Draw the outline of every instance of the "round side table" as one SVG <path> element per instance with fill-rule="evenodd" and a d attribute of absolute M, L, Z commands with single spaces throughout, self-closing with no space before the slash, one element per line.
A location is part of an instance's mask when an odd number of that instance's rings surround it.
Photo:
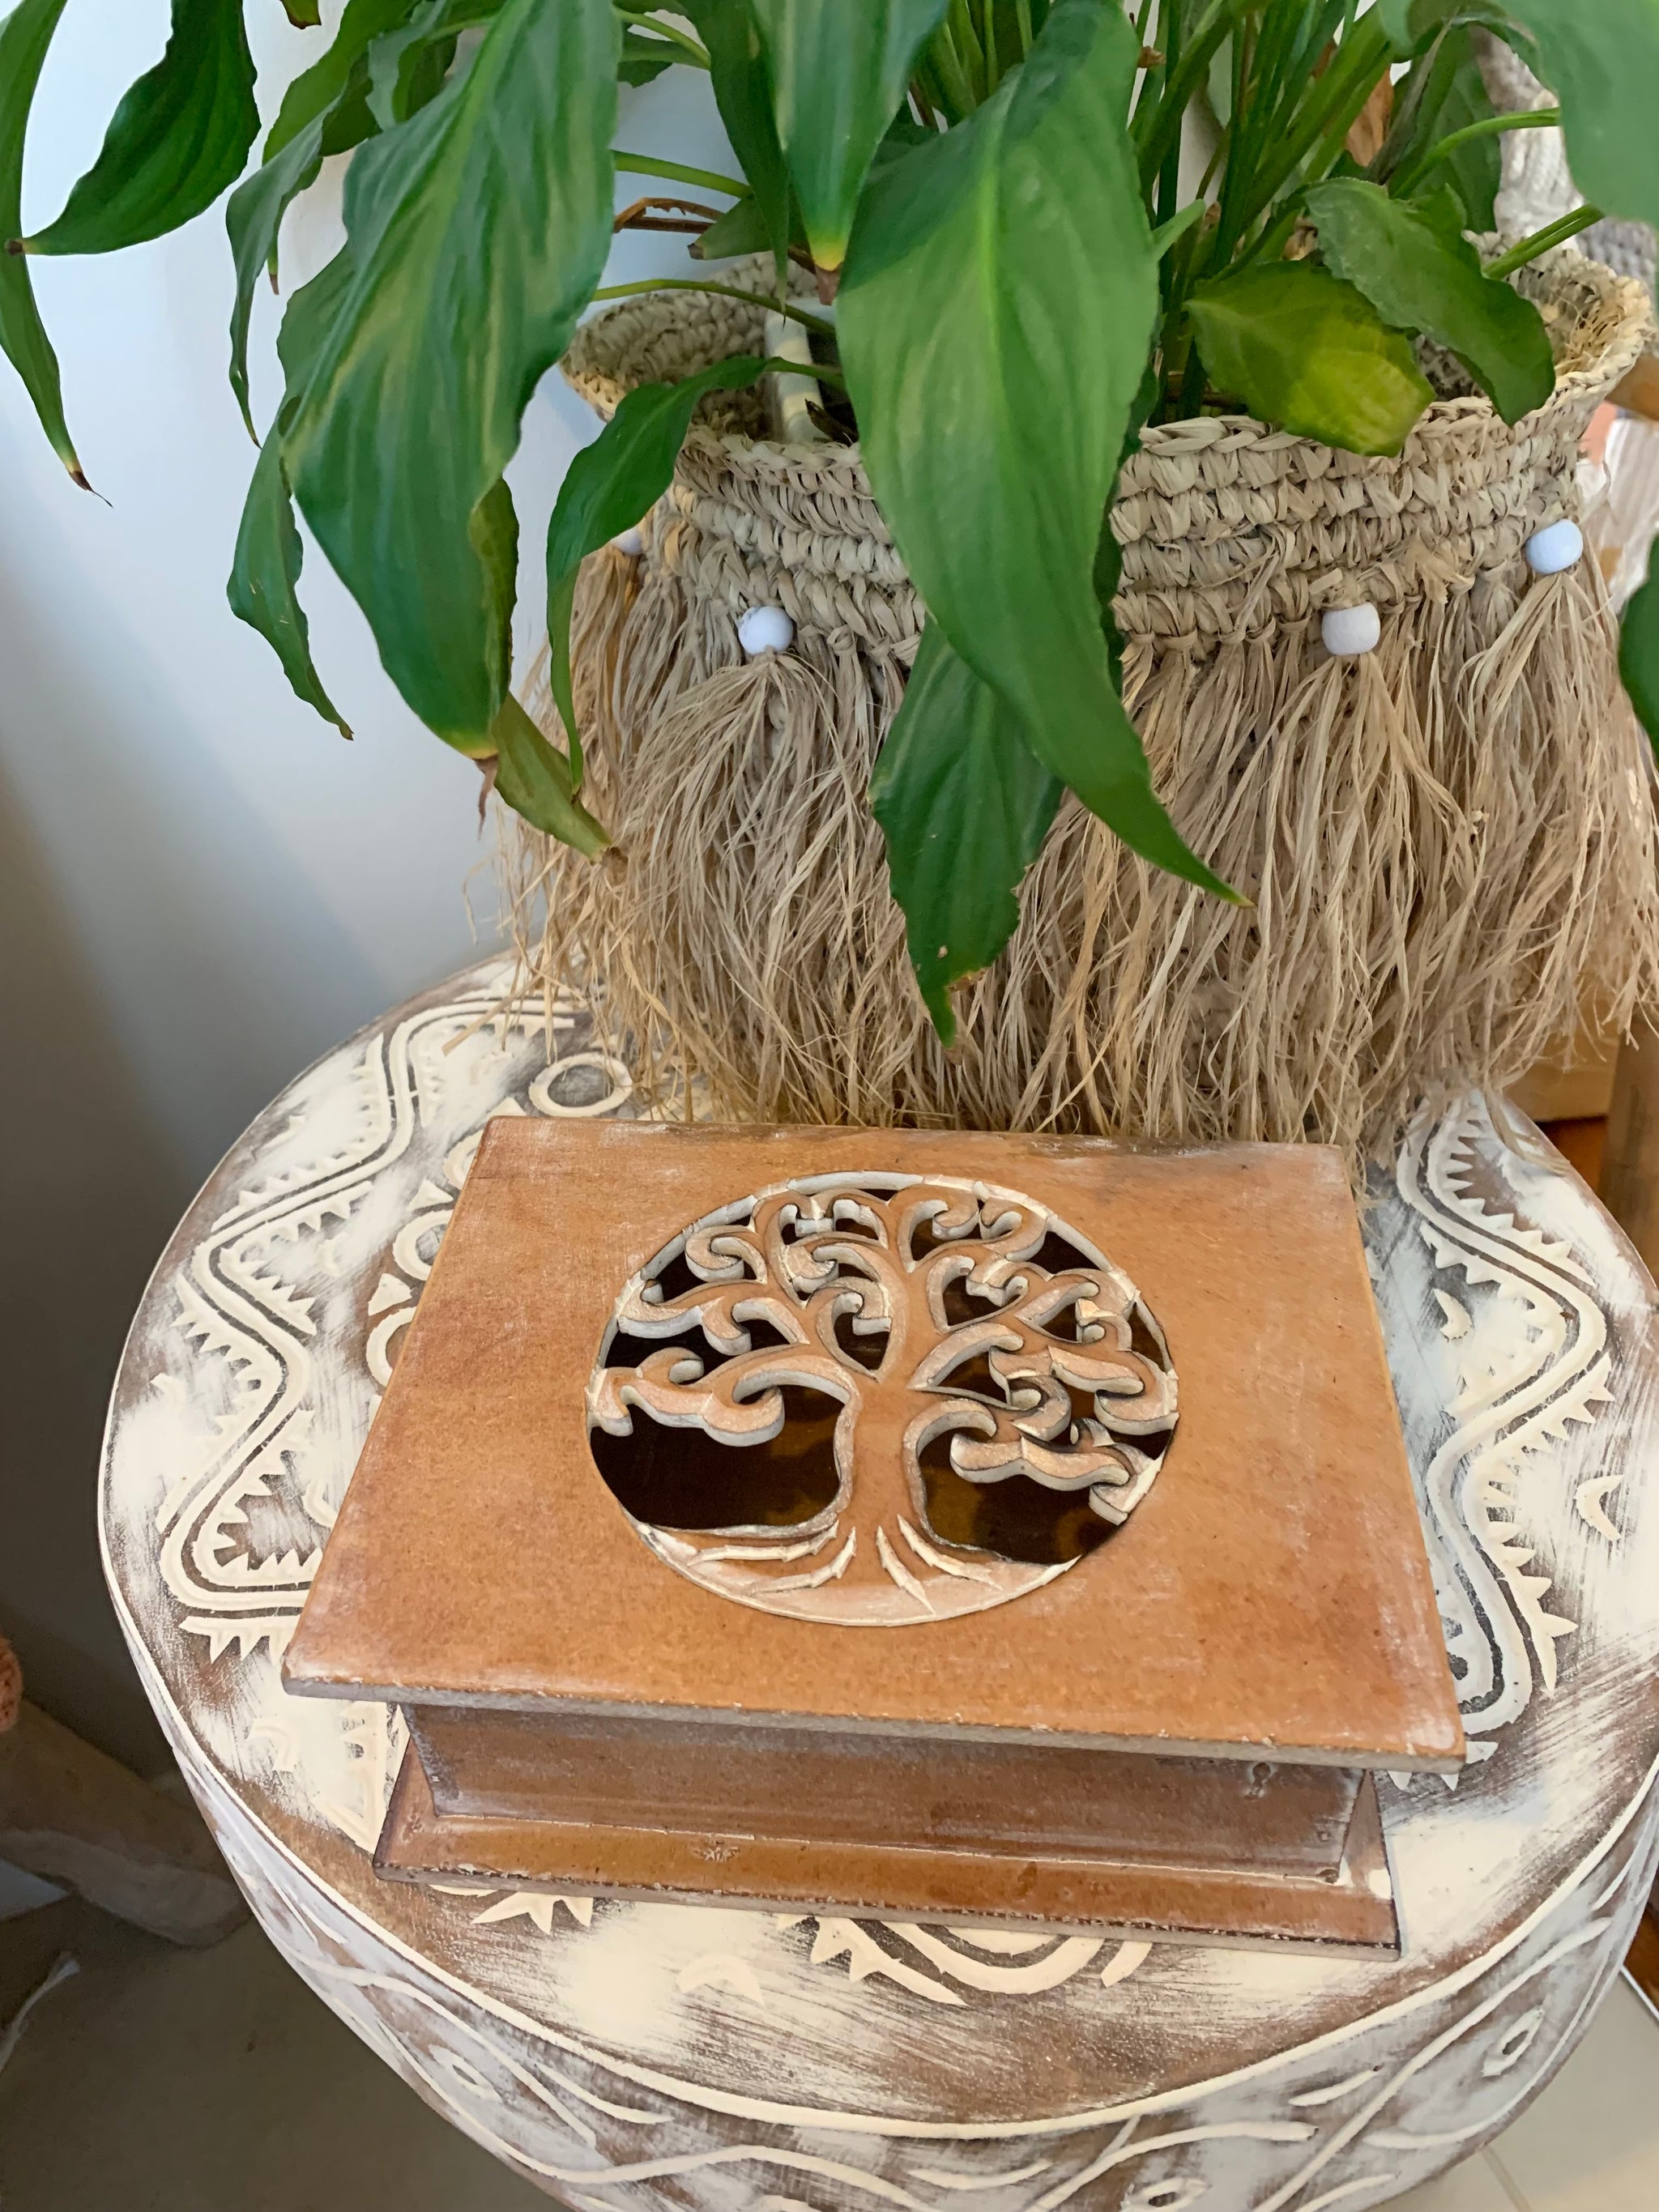
<path fill-rule="evenodd" d="M 501 976 L 487 964 L 402 1007 L 315 1066 L 258 1119 L 214 1176 L 167 1250 L 137 1317 L 113 1399 L 100 1495 L 106 1572 L 134 1657 L 191 1785 L 258 1919 L 297 1972 L 426 2100 L 507 2163 L 585 2212 L 1316 2212 L 1378 2204 L 1462 2157 L 1511 2119 L 1566 2056 L 1625 1952 L 1659 1851 L 1659 1513 L 1649 1496 L 1659 1375 L 1651 1284 L 1611 1220 L 1530 1126 L 1472 1096 L 1413 1132 L 1364 1225 L 1474 1759 L 1457 1782 L 1403 1776 L 1382 1785 L 1404 1944 L 1395 1963 L 608 1901 L 459 1885 L 437 1893 L 378 1881 L 368 1859 L 404 1741 L 395 1710 L 288 1698 L 277 1663 L 486 1119 L 636 1114 L 627 1070 L 575 1012 L 494 1015 Z"/>

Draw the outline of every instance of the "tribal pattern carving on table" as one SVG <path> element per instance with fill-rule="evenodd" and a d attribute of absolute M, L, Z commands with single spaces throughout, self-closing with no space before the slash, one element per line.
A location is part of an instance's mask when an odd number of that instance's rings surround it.
<path fill-rule="evenodd" d="M 665 1906 L 461 1886 L 442 1895 L 376 1881 L 367 1860 L 403 1743 L 399 1722 L 380 1705 L 286 1698 L 276 1664 L 485 1120 L 494 1114 L 635 1114 L 625 1068 L 580 1013 L 559 1011 L 550 1054 L 537 1014 L 492 1021 L 501 975 L 487 966 L 403 1010 L 303 1076 L 251 1130 L 174 1239 L 136 1322 L 107 1439 L 100 1513 L 107 1568 L 124 1626 L 182 1765 L 267 1929 L 312 1985 L 428 2100 L 510 2163 L 591 2212 L 922 2207 L 928 2212 L 1054 2212 L 1073 2198 L 1097 2212 L 1310 2212 L 1372 2204 L 1425 2179 L 1497 2130 L 1556 2063 L 1620 1957 L 1655 1860 L 1659 1520 L 1647 1503 L 1656 1378 L 1650 1286 L 1610 1224 L 1533 1133 L 1471 1099 L 1414 1134 L 1364 1227 L 1456 1672 L 1480 1759 L 1450 1791 L 1431 1777 L 1383 1788 L 1406 1951 L 1395 1964 Z"/>

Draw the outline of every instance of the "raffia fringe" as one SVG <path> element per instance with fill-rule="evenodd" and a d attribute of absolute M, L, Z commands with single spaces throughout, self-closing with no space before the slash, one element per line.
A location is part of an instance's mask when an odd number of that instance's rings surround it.
<path fill-rule="evenodd" d="M 674 491 L 648 523 L 643 561 L 608 550 L 588 562 L 579 592 L 573 653 L 589 758 L 587 798 L 627 856 L 623 870 L 597 869 L 507 821 L 503 850 L 520 955 L 520 988 L 585 993 L 649 1092 L 700 1078 L 716 1111 L 734 1118 L 1087 1130 L 1153 1142 L 1319 1138 L 1362 1154 L 1387 1145 L 1422 1098 L 1470 1082 L 1504 1087 L 1570 1031 L 1589 997 L 1620 1030 L 1659 987 L 1659 883 L 1647 747 L 1619 690 L 1607 593 L 1593 558 L 1554 578 L 1532 578 L 1519 551 L 1527 532 L 1573 507 L 1572 465 L 1583 417 L 1647 326 L 1640 297 L 1582 264 L 1559 278 L 1591 366 L 1564 369 L 1551 405 L 1510 434 L 1482 400 L 1439 402 L 1401 463 L 1365 463 L 1240 423 L 1170 426 L 1127 470 L 1114 521 L 1125 546 L 1125 694 L 1160 792 L 1189 843 L 1255 903 L 1241 912 L 1147 866 L 1068 799 L 1022 890 L 1022 923 L 1004 957 L 959 994 L 960 1046 L 944 1054 L 917 996 L 866 788 L 913 655 L 920 615 L 851 453 L 770 448 L 732 428 L 695 431 Z M 1382 642 L 1358 661 L 1331 660 L 1319 641 L 1319 611 L 1365 596 L 1381 608 Z M 735 622 L 757 600 L 783 604 L 797 623 L 793 651 L 744 661 Z M 753 337 L 724 329 L 684 341 L 708 359 Z"/>

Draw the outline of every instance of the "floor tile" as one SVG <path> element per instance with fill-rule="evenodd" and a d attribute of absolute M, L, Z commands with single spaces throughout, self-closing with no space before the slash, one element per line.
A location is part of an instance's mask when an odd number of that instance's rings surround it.
<path fill-rule="evenodd" d="M 1622 1979 L 1615 1983 L 1581 2044 L 1552 2083 L 1492 2146 L 1492 2157 L 1528 2212 L 1655 2212 L 1659 2206 L 1659 2024 L 1636 1993 Z"/>
<path fill-rule="evenodd" d="M 1498 2172 L 1485 2154 L 1478 2154 L 1440 2177 L 1390 2202 L 1386 2212 L 1522 2212 Z"/>
<path fill-rule="evenodd" d="M 76 1905 L 82 1918 L 63 1933 L 83 1971 L 40 2003 L 0 2080 L 0 2203 L 6 2212 L 549 2212 L 550 2200 L 434 2114 L 311 1994 L 252 1923 L 210 1951 L 179 1951 Z M 8 1922 L 0 1936 L 30 1924 Z"/>

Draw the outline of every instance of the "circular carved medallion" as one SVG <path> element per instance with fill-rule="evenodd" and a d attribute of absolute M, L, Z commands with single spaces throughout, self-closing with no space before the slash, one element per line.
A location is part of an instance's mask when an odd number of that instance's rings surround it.
<path fill-rule="evenodd" d="M 774 1613 L 847 1625 L 919 1624 L 1001 1604 L 1063 1574 L 1121 1523 L 1156 1478 L 1176 1423 L 1176 1383 L 1164 1334 L 1121 1270 L 1039 1202 L 981 1183 L 875 1174 L 805 1178 L 738 1201 L 688 1226 L 623 1288 L 588 1387 L 590 1440 L 600 1473 L 658 1556 L 707 1589 Z"/>

